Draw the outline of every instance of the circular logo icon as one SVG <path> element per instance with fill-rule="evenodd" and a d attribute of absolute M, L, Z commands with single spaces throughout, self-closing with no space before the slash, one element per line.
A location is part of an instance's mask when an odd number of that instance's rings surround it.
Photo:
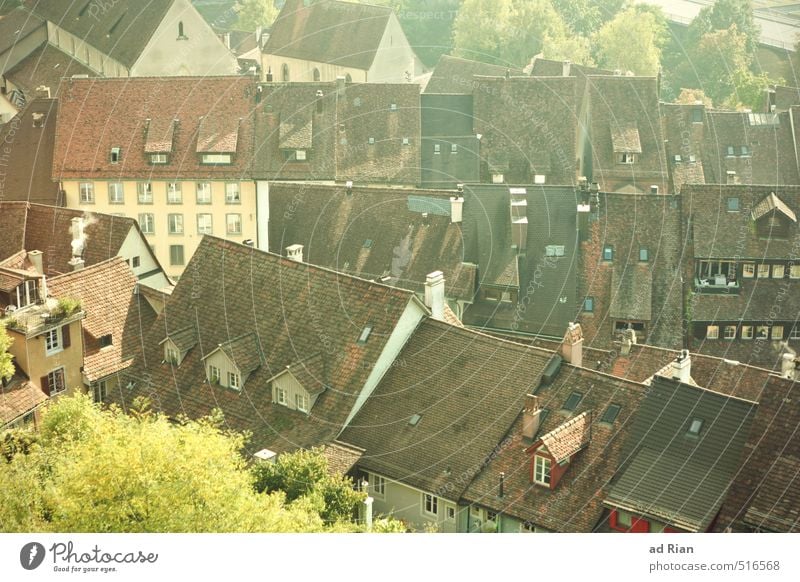
<path fill-rule="evenodd" d="M 20 553 L 20 562 L 23 568 L 27 570 L 33 570 L 40 566 L 45 557 L 45 549 L 43 545 L 37 542 L 30 542 L 23 546 Z"/>

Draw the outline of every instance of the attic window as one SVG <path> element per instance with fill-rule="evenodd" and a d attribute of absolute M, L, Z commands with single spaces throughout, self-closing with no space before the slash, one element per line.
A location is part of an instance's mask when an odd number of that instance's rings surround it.
<path fill-rule="evenodd" d="M 451 144 L 451 154 L 457 154 L 458 152 L 458 145 L 456 144 Z"/>
<path fill-rule="evenodd" d="M 747 145 L 742 145 L 740 148 L 740 155 L 743 156 L 750 156 L 751 152 L 751 151 Z"/>
<path fill-rule="evenodd" d="M 702 123 L 703 121 L 703 110 L 701 109 L 693 109 L 691 115 L 692 119 L 692 123 Z"/>
<path fill-rule="evenodd" d="M 704 422 L 701 418 L 693 418 L 686 435 L 695 437 L 699 435 L 702 429 Z"/>
<path fill-rule="evenodd" d="M 635 162 L 635 154 L 631 153 L 623 153 L 619 154 L 619 163 L 626 164 L 634 164 Z"/>
<path fill-rule="evenodd" d="M 113 342 L 112 341 L 112 336 L 111 334 L 102 335 L 99 339 L 100 346 L 101 348 L 111 346 Z"/>
<path fill-rule="evenodd" d="M 540 185 L 541 184 L 545 184 L 546 182 L 546 176 L 542 174 L 536 174 L 534 177 L 534 184 Z"/>
<path fill-rule="evenodd" d="M 641 247 L 639 250 L 639 261 L 642 262 L 648 262 L 649 260 L 649 250 L 645 247 Z"/>
<path fill-rule="evenodd" d="M 397 104 L 395 103 L 391 103 L 389 109 L 391 111 L 397 111 Z"/>
<path fill-rule="evenodd" d="M 419 422 L 421 419 L 421 415 L 419 414 L 415 414 L 410 417 L 409 422 L 408 424 L 412 426 L 416 426 Z"/>
<path fill-rule="evenodd" d="M 492 183 L 496 184 L 500 184 L 504 183 L 504 174 L 500 173 L 494 173 L 496 174 L 492 174 Z"/>
<path fill-rule="evenodd" d="M 727 197 L 727 211 L 732 212 L 738 212 L 740 209 L 740 201 L 739 197 Z"/>
<path fill-rule="evenodd" d="M 373 240 L 371 239 L 366 239 L 363 244 L 363 248 L 368 249 L 370 249 L 371 248 L 373 244 Z"/>
<path fill-rule="evenodd" d="M 560 257 L 565 255 L 565 245 L 547 245 L 545 249 L 546 253 L 546 256 L 556 256 Z"/>
<path fill-rule="evenodd" d="M 727 180 L 727 184 L 737 184 L 738 182 L 736 175 L 736 172 L 730 170 L 726 172 Z"/>
<path fill-rule="evenodd" d="M 404 137 L 403 139 L 402 137 L 402 145 L 406 146 L 410 145 L 410 140 L 408 137 Z"/>
<path fill-rule="evenodd" d="M 358 338 L 357 343 L 359 345 L 365 345 L 373 329 L 371 325 L 366 325 L 363 329 L 361 333 Z"/>
<path fill-rule="evenodd" d="M 573 392 L 568 398 L 564 404 L 562 410 L 570 411 L 574 411 L 577 407 L 581 400 L 583 396 L 583 394 L 579 392 Z"/>
<path fill-rule="evenodd" d="M 202 154 L 201 159 L 201 164 L 222 165 L 230 165 L 232 162 L 232 158 L 231 154 Z"/>
<path fill-rule="evenodd" d="M 551 481 L 551 460 L 545 456 L 536 455 L 534 458 L 534 482 L 541 485 L 549 486 Z"/>
<path fill-rule="evenodd" d="M 589 313 L 595 312 L 594 311 L 594 298 L 590 296 L 587 296 L 584 300 L 583 307 L 583 311 Z"/>
<path fill-rule="evenodd" d="M 605 245 L 603 248 L 603 260 L 606 261 L 612 261 L 613 259 L 613 246 L 609 245 Z"/>
<path fill-rule="evenodd" d="M 610 404 L 606 409 L 603 415 L 600 420 L 600 422 L 609 424 L 613 423 L 616 419 L 618 415 L 621 410 L 621 406 L 617 404 Z"/>
<path fill-rule="evenodd" d="M 150 159 L 150 164 L 156 165 L 161 164 L 167 164 L 168 162 L 167 154 L 161 153 L 157 154 L 150 154 L 149 161 Z"/>
<path fill-rule="evenodd" d="M 681 155 L 677 154 L 673 157 L 675 163 L 679 163 L 683 160 L 682 159 Z"/>
<path fill-rule="evenodd" d="M 375 143 L 375 138 L 373 137 L 369 137 L 368 140 L 368 144 L 370 145 L 374 145 Z"/>
<path fill-rule="evenodd" d="M 110 163 L 115 164 L 119 162 L 121 158 L 121 148 L 119 147 L 112 147 L 110 153 Z"/>
<path fill-rule="evenodd" d="M 735 150 L 734 146 L 727 146 L 727 156 L 734 156 L 735 154 Z"/>
<path fill-rule="evenodd" d="M 441 152 L 441 145 L 439 144 L 434 144 L 434 154 L 440 154 Z"/>

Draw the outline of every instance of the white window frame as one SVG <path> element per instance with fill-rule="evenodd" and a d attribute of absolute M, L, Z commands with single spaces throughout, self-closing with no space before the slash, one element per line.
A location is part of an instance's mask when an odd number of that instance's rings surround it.
<path fill-rule="evenodd" d="M 622 164 L 634 164 L 636 160 L 634 153 L 620 153 L 618 160 Z"/>
<path fill-rule="evenodd" d="M 772 278 L 776 279 L 780 279 L 784 278 L 785 274 L 785 265 L 781 264 L 772 264 Z"/>
<path fill-rule="evenodd" d="M 140 213 L 138 216 L 138 220 L 141 230 L 143 234 L 154 234 L 155 230 L 154 219 L 154 213 Z"/>
<path fill-rule="evenodd" d="M 492 176 L 492 183 L 495 184 L 501 184 L 505 183 L 505 178 L 503 173 L 493 173 Z"/>
<path fill-rule="evenodd" d="M 295 396 L 295 405 L 296 409 L 302 412 L 308 412 L 310 407 L 310 403 L 309 398 L 306 394 L 296 393 Z"/>
<path fill-rule="evenodd" d="M 795 324 L 791 329 L 789 333 L 789 339 L 794 340 L 799 340 L 800 338 L 800 324 Z"/>
<path fill-rule="evenodd" d="M 196 186 L 196 204 L 200 205 L 211 204 L 212 202 L 212 188 L 210 182 L 197 182 L 195 188 Z"/>
<path fill-rule="evenodd" d="M 744 263 L 742 269 L 743 267 L 743 278 L 755 278 L 756 271 L 756 267 L 754 263 Z"/>
<path fill-rule="evenodd" d="M 735 325 L 725 325 L 723 331 L 723 335 L 724 339 L 729 340 L 736 339 L 737 335 L 737 329 Z"/>
<path fill-rule="evenodd" d="M 168 216 L 168 234 L 173 235 L 184 235 L 184 229 L 183 214 L 179 213 L 169 213 Z"/>
<path fill-rule="evenodd" d="M 740 339 L 749 340 L 753 339 L 754 335 L 754 325 L 741 325 Z"/>
<path fill-rule="evenodd" d="M 208 364 L 208 379 L 210 383 L 219 383 L 221 380 L 221 370 L 216 366 L 212 364 Z"/>
<path fill-rule="evenodd" d="M 167 363 L 180 364 L 180 354 L 178 350 L 173 346 L 169 344 L 165 344 L 165 360 Z"/>
<path fill-rule="evenodd" d="M 137 182 L 137 200 L 138 204 L 153 204 L 153 189 L 152 182 Z"/>
<path fill-rule="evenodd" d="M 771 331 L 771 338 L 774 340 L 779 340 L 783 339 L 785 334 L 785 330 L 783 325 L 773 325 Z"/>
<path fill-rule="evenodd" d="M 201 159 L 201 163 L 207 165 L 232 165 L 232 154 L 228 153 L 224 153 L 222 154 L 202 154 Z"/>
<path fill-rule="evenodd" d="M 124 203 L 124 186 L 122 182 L 108 182 L 108 194 L 109 204 L 119 205 Z"/>
<path fill-rule="evenodd" d="M 208 234 L 209 235 L 213 234 L 213 215 L 210 213 L 197 213 L 197 234 L 200 235 Z M 201 219 L 207 219 L 207 225 L 201 224 Z"/>
<path fill-rule="evenodd" d="M 294 154 L 294 159 L 297 161 L 307 161 L 307 154 L 306 150 L 296 150 Z"/>
<path fill-rule="evenodd" d="M 167 204 L 182 204 L 182 188 L 180 182 L 173 182 L 167 184 Z"/>
<path fill-rule="evenodd" d="M 241 377 L 239 373 L 231 371 L 228 371 L 227 376 L 227 386 L 233 389 L 240 390 L 241 388 Z"/>
<path fill-rule="evenodd" d="M 238 213 L 230 213 L 226 215 L 226 234 L 231 235 L 242 235 L 242 215 Z M 231 221 L 233 217 L 238 217 L 238 229 L 232 229 L 231 226 L 232 225 Z"/>
<path fill-rule="evenodd" d="M 706 334 L 706 339 L 719 339 L 719 325 L 707 325 Z"/>
<path fill-rule="evenodd" d="M 64 348 L 63 345 L 63 338 L 60 326 L 49 330 L 44 333 L 46 357 L 62 352 Z"/>
<path fill-rule="evenodd" d="M 456 521 L 457 510 L 456 506 L 449 504 L 445 504 L 445 517 L 446 521 L 451 522 L 451 523 Z"/>
<path fill-rule="evenodd" d="M 225 182 L 225 203 L 229 205 L 236 204 L 236 205 L 241 204 L 241 186 L 239 182 Z"/>
<path fill-rule="evenodd" d="M 280 387 L 276 387 L 276 402 L 284 406 L 288 406 L 287 390 Z"/>
<path fill-rule="evenodd" d="M 756 339 L 769 339 L 770 331 L 769 326 L 763 325 L 755 325 L 756 331 Z M 759 335 L 763 332 L 763 335 Z"/>
<path fill-rule="evenodd" d="M 62 393 L 66 391 L 66 379 L 64 366 L 62 366 L 53 370 L 47 374 L 48 384 L 50 396 L 53 396 Z M 56 389 L 59 384 L 56 380 L 60 378 L 60 383 L 61 389 Z"/>
<path fill-rule="evenodd" d="M 534 177 L 534 184 L 538 185 L 545 184 L 546 182 L 546 175 L 542 174 L 535 174 Z"/>
<path fill-rule="evenodd" d="M 792 279 L 800 279 L 800 264 L 791 264 L 789 270 L 789 278 Z"/>
<path fill-rule="evenodd" d="M 552 461 L 548 458 L 538 454 L 534 456 L 534 471 L 533 475 L 534 479 L 534 483 L 549 487 L 551 483 Z"/>
<path fill-rule="evenodd" d="M 762 263 L 757 265 L 757 279 L 765 279 L 770 278 L 770 265 Z"/>
<path fill-rule="evenodd" d="M 373 497 L 384 499 L 385 497 L 385 488 L 386 482 L 385 478 L 377 474 L 369 473 L 368 476 L 370 488 Z"/>
<path fill-rule="evenodd" d="M 166 153 L 152 153 L 149 158 L 150 164 L 155 165 L 164 165 L 168 163 L 168 157 Z"/>
<path fill-rule="evenodd" d="M 427 493 L 422 493 L 421 504 L 422 511 L 423 515 L 438 517 L 438 513 L 439 499 L 437 496 Z"/>
<path fill-rule="evenodd" d="M 81 204 L 95 204 L 94 183 L 92 182 L 81 182 L 79 185 L 79 196 Z"/>

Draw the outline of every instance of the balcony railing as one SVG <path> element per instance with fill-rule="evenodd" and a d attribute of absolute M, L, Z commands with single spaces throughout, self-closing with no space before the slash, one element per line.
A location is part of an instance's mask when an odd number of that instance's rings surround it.
<path fill-rule="evenodd" d="M 722 276 L 707 278 L 695 278 L 695 290 L 700 293 L 717 294 L 738 294 L 740 289 L 740 285 L 738 281 L 729 281 L 723 274 Z"/>

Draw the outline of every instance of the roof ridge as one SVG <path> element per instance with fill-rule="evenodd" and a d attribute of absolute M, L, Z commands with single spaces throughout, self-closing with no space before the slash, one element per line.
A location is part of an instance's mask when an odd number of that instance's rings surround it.
<path fill-rule="evenodd" d="M 72 277 L 76 278 L 89 272 L 95 270 L 108 267 L 113 263 L 123 263 L 127 265 L 127 260 L 120 256 L 115 256 L 110 258 L 80 269 L 78 270 L 59 274 L 48 278 L 48 282 L 59 282 L 68 280 Z M 134 274 L 131 270 L 130 274 Z"/>

